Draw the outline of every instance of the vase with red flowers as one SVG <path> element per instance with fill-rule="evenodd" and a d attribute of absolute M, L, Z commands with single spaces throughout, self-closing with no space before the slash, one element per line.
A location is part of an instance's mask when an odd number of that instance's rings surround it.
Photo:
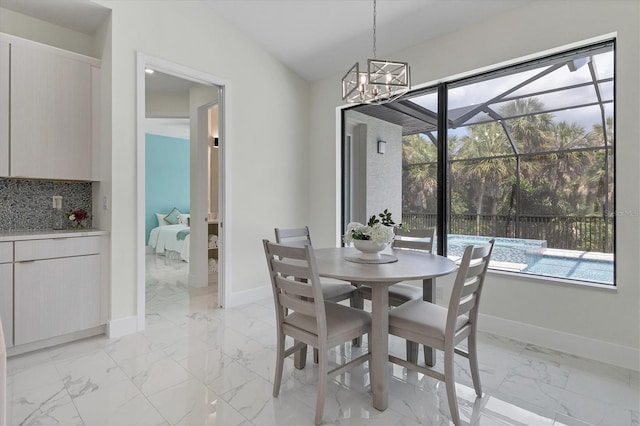
<path fill-rule="evenodd" d="M 89 215 L 85 209 L 77 208 L 70 211 L 67 216 L 73 227 L 77 229 L 84 228 L 86 225 L 86 221 L 89 217 Z"/>

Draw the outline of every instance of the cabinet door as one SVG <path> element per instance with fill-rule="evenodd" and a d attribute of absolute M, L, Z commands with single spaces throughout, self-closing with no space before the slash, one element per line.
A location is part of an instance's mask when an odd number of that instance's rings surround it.
<path fill-rule="evenodd" d="M 2 321 L 3 332 L 5 341 L 5 346 L 9 347 L 13 346 L 13 263 L 5 263 L 0 265 L 0 318 Z"/>
<path fill-rule="evenodd" d="M 24 45 L 19 43 L 11 45 L 11 67 L 10 104 L 11 116 L 10 137 L 11 143 L 10 158 L 11 176 L 20 177 L 84 180 L 91 180 L 91 65 L 79 60 L 35 46 Z"/>
<path fill-rule="evenodd" d="M 10 66 L 9 55 L 9 44 L 4 41 L 0 41 L 0 176 L 5 177 L 9 176 L 9 80 L 9 70 Z"/>
<path fill-rule="evenodd" d="M 14 307 L 15 329 L 14 344 L 19 345 L 70 333 L 98 326 L 100 321 L 100 255 L 92 255 L 23 262 L 15 262 Z"/>

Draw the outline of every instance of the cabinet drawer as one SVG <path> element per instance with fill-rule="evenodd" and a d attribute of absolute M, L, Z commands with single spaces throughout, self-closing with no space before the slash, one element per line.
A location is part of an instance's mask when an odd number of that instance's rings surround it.
<path fill-rule="evenodd" d="M 9 263 L 13 262 L 13 242 L 0 242 L 0 264 L 5 263 Z"/>
<path fill-rule="evenodd" d="M 100 236 L 92 236 L 90 237 L 80 237 L 60 238 L 36 240 L 20 241 L 15 241 L 15 262 L 76 256 L 95 254 L 99 254 L 100 248 Z"/>

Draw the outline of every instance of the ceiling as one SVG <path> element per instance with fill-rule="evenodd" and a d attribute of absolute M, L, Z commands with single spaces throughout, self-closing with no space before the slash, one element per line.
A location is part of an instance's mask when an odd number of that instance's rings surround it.
<path fill-rule="evenodd" d="M 306 80 L 311 82 L 333 75 L 343 73 L 358 60 L 362 61 L 373 56 L 373 0 L 200 0 L 218 14 Z M 519 7 L 533 0 L 377 0 L 377 26 L 376 35 L 377 57 L 382 58 L 391 54 Z M 0 0 L 0 6 L 87 34 L 92 34 L 109 15 L 110 10 L 86 0 Z M 177 3 L 182 0 L 147 0 L 152 1 L 173 1 Z"/>

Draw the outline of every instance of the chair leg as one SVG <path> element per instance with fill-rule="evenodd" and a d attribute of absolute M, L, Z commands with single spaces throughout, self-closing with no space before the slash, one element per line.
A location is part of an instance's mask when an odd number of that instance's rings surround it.
<path fill-rule="evenodd" d="M 302 369 L 304 368 L 306 364 L 307 351 L 307 347 L 305 344 L 302 348 L 294 353 L 294 367 L 297 369 Z M 298 341 L 294 339 L 294 345 L 298 343 Z"/>
<path fill-rule="evenodd" d="M 327 349 L 325 345 L 320 345 L 319 363 L 318 374 L 317 399 L 315 418 L 315 425 L 320 425 L 322 421 L 325 400 L 326 386 L 327 388 L 328 360 Z"/>
<path fill-rule="evenodd" d="M 283 372 L 284 359 L 285 345 L 285 337 L 282 333 L 278 333 L 277 340 L 277 356 L 275 373 L 273 391 L 273 396 L 276 397 L 278 396 L 281 385 L 282 378 Z"/>
<path fill-rule="evenodd" d="M 416 364 L 418 363 L 418 356 L 419 346 L 417 343 L 407 340 L 406 341 L 406 357 L 407 361 Z"/>
<path fill-rule="evenodd" d="M 352 293 L 350 299 L 350 303 L 351 307 L 362 310 L 364 309 L 364 300 L 361 294 L 357 291 Z M 352 346 L 356 347 L 360 347 L 362 342 L 362 336 L 352 339 Z"/>
<path fill-rule="evenodd" d="M 474 329 L 468 337 L 468 356 L 472 378 L 475 391 L 478 397 L 482 397 L 482 389 L 479 372 L 478 363 L 477 353 L 476 336 Z"/>
<path fill-rule="evenodd" d="M 461 424 L 460 423 L 456 394 L 454 372 L 454 344 L 446 343 L 444 353 L 444 372 L 446 391 L 453 424 L 457 426 Z"/>

